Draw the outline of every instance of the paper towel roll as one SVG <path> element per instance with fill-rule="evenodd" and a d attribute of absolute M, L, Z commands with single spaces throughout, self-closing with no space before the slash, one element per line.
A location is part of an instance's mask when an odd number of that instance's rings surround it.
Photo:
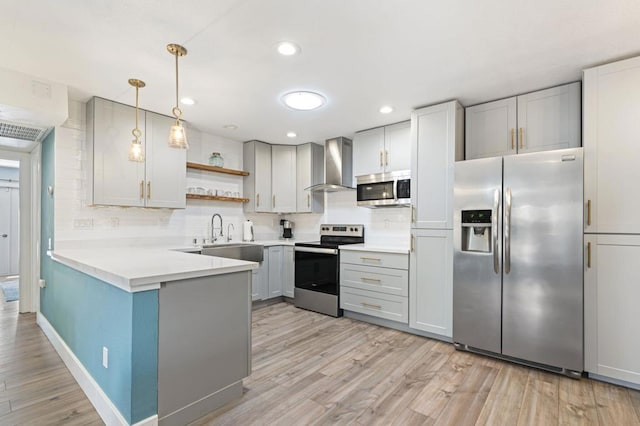
<path fill-rule="evenodd" d="M 249 220 L 248 220 L 243 223 L 243 241 L 248 242 L 254 241 L 253 221 Z"/>

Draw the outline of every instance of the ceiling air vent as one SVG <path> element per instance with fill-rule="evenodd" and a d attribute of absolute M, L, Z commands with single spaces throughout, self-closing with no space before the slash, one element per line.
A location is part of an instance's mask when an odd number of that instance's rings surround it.
<path fill-rule="evenodd" d="M 40 141 L 46 136 L 49 131 L 49 129 L 45 127 L 31 126 L 11 123 L 0 121 L 0 137 L 30 141 Z"/>

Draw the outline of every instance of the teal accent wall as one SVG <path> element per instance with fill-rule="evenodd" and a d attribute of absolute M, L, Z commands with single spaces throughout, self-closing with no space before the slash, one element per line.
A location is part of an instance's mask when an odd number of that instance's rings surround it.
<path fill-rule="evenodd" d="M 54 201 L 46 190 L 47 186 L 54 185 L 55 171 L 55 141 L 53 133 L 42 143 L 42 248 L 41 276 L 48 283 L 41 291 L 41 312 L 47 319 L 128 422 L 133 424 L 157 413 L 158 306 L 158 290 L 130 293 L 52 260 L 46 254 L 48 238 L 54 238 Z M 108 347 L 110 364 L 106 370 L 102 365 L 102 346 Z"/>

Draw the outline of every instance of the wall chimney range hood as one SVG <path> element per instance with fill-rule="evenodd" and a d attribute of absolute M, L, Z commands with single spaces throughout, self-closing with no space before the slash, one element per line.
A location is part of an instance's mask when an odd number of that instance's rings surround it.
<path fill-rule="evenodd" d="M 335 137 L 337 138 L 328 139 L 325 144 L 325 183 L 314 185 L 304 189 L 314 192 L 333 192 L 349 190 L 355 190 L 352 186 L 353 182 L 352 171 L 352 140 L 345 137 Z"/>

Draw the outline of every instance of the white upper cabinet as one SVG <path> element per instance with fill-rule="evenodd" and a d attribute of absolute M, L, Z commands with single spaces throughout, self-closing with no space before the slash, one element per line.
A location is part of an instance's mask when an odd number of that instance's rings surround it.
<path fill-rule="evenodd" d="M 411 129 L 412 151 L 412 176 L 411 185 L 412 211 L 412 227 L 428 229 L 453 229 L 453 200 L 454 162 L 463 159 L 463 128 L 464 110 L 456 100 L 443 104 L 427 107 L 412 112 Z"/>
<path fill-rule="evenodd" d="M 186 204 L 185 190 L 186 186 L 186 150 L 173 148 L 168 145 L 169 130 L 175 122 L 173 118 L 150 112 L 146 112 L 147 149 L 146 154 L 146 186 L 145 191 L 147 207 L 177 208 L 185 208 Z M 190 135 L 187 130 L 187 137 Z"/>
<path fill-rule="evenodd" d="M 324 175 L 324 147 L 314 143 L 307 143 L 296 146 L 297 152 L 296 166 L 297 190 L 297 202 L 296 211 L 299 213 L 324 213 L 324 192 L 312 192 L 306 189 L 313 185 L 323 183 Z"/>
<path fill-rule="evenodd" d="M 296 166 L 296 146 L 290 145 L 272 145 L 272 202 L 273 212 L 285 213 L 292 212 L 296 212 L 297 197 L 296 178 L 297 167 Z"/>
<path fill-rule="evenodd" d="M 579 147 L 581 142 L 580 120 L 581 108 L 580 82 L 578 82 L 466 108 L 466 159 L 482 158 L 575 147 Z"/>
<path fill-rule="evenodd" d="M 353 172 L 354 178 L 363 175 L 411 169 L 411 139 L 410 135 L 411 121 L 406 121 L 400 123 L 359 132 L 353 138 Z"/>
<path fill-rule="evenodd" d="M 640 209 L 640 197 L 632 190 L 640 181 L 640 150 L 638 146 L 638 135 L 640 135 L 640 57 L 630 59 L 589 69 L 584 71 L 584 149 L 585 171 L 585 233 L 611 233 L 640 234 L 640 223 L 636 214 Z"/>
<path fill-rule="evenodd" d="M 523 153 L 579 147 L 581 139 L 580 123 L 581 107 L 581 89 L 580 82 L 560 86 L 523 95 L 517 97 L 518 113 L 518 153 Z"/>
<path fill-rule="evenodd" d="M 469 107 L 465 109 L 466 123 L 465 129 L 466 133 L 466 159 L 473 159 L 516 154 L 517 102 L 515 97 Z"/>
<path fill-rule="evenodd" d="M 353 139 L 353 171 L 354 177 L 363 175 L 380 173 L 384 171 L 384 128 L 382 127 L 356 133 Z"/>
<path fill-rule="evenodd" d="M 128 161 L 128 150 L 132 138 L 131 132 L 135 124 L 135 108 L 100 98 L 94 98 L 87 103 L 86 177 L 87 181 L 87 199 L 89 204 L 98 205 L 180 208 L 185 208 L 186 164 L 186 151 L 168 147 L 168 133 L 173 122 L 172 118 L 149 112 L 139 111 L 139 127 L 142 132 L 142 141 L 146 159 L 145 163 Z"/>
<path fill-rule="evenodd" d="M 244 196 L 250 199 L 244 205 L 244 213 L 265 212 L 272 212 L 272 158 L 271 145 L 258 141 L 249 141 L 244 144 L 243 151 L 243 167 L 250 175 L 243 177 L 243 188 Z"/>

